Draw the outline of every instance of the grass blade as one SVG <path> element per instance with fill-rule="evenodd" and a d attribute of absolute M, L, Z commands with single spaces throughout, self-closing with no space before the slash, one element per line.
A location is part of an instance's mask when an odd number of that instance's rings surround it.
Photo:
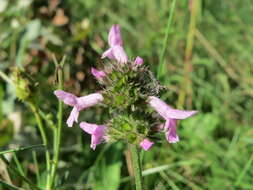
<path fill-rule="evenodd" d="M 14 149 L 7 150 L 3 151 L 0 152 L 0 155 L 3 155 L 7 153 L 17 152 L 27 150 L 37 148 L 46 146 L 43 144 L 37 144 L 39 145 L 34 145 L 23 147 L 18 148 Z"/>
<path fill-rule="evenodd" d="M 166 30 L 165 38 L 163 42 L 163 45 L 161 53 L 159 59 L 159 63 L 157 73 L 158 80 L 159 79 L 166 74 L 165 63 L 164 58 L 165 60 L 165 55 L 167 47 L 168 41 L 169 33 L 171 30 L 172 19 L 173 17 L 176 4 L 176 1 L 178 0 L 173 0 L 170 10 L 170 13 L 168 19 Z"/>

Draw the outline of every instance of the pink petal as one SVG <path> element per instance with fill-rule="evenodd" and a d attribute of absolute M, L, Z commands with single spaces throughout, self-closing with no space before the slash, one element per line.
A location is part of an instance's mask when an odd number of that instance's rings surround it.
<path fill-rule="evenodd" d="M 175 109 L 172 108 L 164 102 L 158 98 L 153 96 L 150 96 L 148 101 L 151 106 L 152 107 L 166 120 L 171 118 L 174 119 L 185 119 L 192 116 L 198 112 L 193 110 L 191 111 L 187 111 Z"/>
<path fill-rule="evenodd" d="M 101 143 L 104 138 L 106 129 L 106 126 L 105 125 L 101 125 L 91 124 L 86 122 L 82 122 L 81 121 L 80 126 L 83 130 L 89 134 L 91 134 L 91 147 L 94 151 L 96 147 L 96 145 L 97 145 Z"/>
<path fill-rule="evenodd" d="M 150 141 L 149 139 L 145 138 L 144 140 L 140 142 L 140 146 L 146 151 L 150 149 L 154 143 L 155 142 Z"/>
<path fill-rule="evenodd" d="M 107 74 L 103 71 L 100 71 L 92 67 L 91 70 L 92 75 L 98 80 L 99 80 L 103 79 L 106 75 Z"/>
<path fill-rule="evenodd" d="M 108 38 L 108 42 L 111 47 L 114 46 L 118 45 L 121 46 L 123 45 L 123 42 L 121 37 L 121 33 L 120 26 L 118 25 L 113 25 L 110 30 L 109 33 Z"/>
<path fill-rule="evenodd" d="M 86 122 L 82 122 L 81 121 L 80 126 L 85 132 L 89 134 L 93 134 L 96 126 L 98 125 L 94 124 L 91 124 Z"/>
<path fill-rule="evenodd" d="M 176 120 L 174 119 L 170 119 L 168 122 L 167 120 L 165 126 L 168 130 L 165 134 L 166 138 L 169 143 L 175 143 L 179 141 L 179 138 L 176 132 Z"/>
<path fill-rule="evenodd" d="M 66 104 L 71 106 L 75 106 L 75 105 L 77 102 L 77 97 L 74 95 L 70 93 L 66 92 L 62 90 L 55 90 L 54 93 L 57 97 L 57 98 L 61 100 Z"/>
<path fill-rule="evenodd" d="M 78 104 L 77 102 L 76 108 L 77 107 L 79 111 L 83 109 L 87 108 L 99 103 L 99 102 L 103 101 L 103 96 L 99 93 L 94 93 L 86 96 L 80 97 L 77 99 Z"/>
<path fill-rule="evenodd" d="M 177 123 L 177 120 L 175 119 L 167 119 L 164 125 L 164 130 L 166 130 L 166 131 L 170 129 L 171 127 L 174 128 L 172 127 L 176 127 Z"/>
<path fill-rule="evenodd" d="M 141 57 L 137 56 L 134 62 L 134 65 L 137 66 L 144 64 L 143 63 L 143 59 Z"/>
<path fill-rule="evenodd" d="M 104 52 L 101 57 L 103 59 L 107 57 L 110 59 L 115 59 L 115 57 L 113 53 L 113 48 L 110 48 Z"/>
<path fill-rule="evenodd" d="M 72 110 L 68 119 L 67 122 L 68 127 L 72 127 L 74 122 L 78 122 L 79 111 L 78 110 L 75 106 Z"/>
<path fill-rule="evenodd" d="M 110 59 L 114 59 L 118 61 L 120 63 L 126 63 L 128 60 L 128 58 L 122 46 L 117 46 L 119 45 L 115 46 L 114 46 L 109 49 L 103 53 L 101 58 L 104 59 L 106 57 L 108 57 Z"/>
<path fill-rule="evenodd" d="M 116 60 L 120 63 L 127 63 L 128 59 L 128 58 L 122 46 L 114 46 L 112 47 L 113 51 L 113 54 Z"/>

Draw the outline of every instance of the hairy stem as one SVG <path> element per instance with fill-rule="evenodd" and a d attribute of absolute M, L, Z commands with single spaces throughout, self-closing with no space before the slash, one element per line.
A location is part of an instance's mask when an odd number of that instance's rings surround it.
<path fill-rule="evenodd" d="M 132 162 L 134 171 L 134 175 L 135 179 L 136 190 L 140 190 L 144 189 L 142 187 L 142 173 L 141 168 L 140 155 L 138 149 L 139 148 L 135 145 L 131 145 L 130 149 L 131 149 Z"/>

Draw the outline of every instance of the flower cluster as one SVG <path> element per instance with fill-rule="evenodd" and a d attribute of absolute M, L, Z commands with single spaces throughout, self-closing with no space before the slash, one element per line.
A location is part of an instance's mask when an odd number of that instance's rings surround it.
<path fill-rule="evenodd" d="M 95 149 L 97 145 L 103 142 L 111 142 L 121 140 L 131 144 L 138 144 L 145 150 L 150 149 L 154 143 L 153 141 L 155 133 L 160 132 L 164 132 L 166 138 L 169 143 L 175 143 L 180 140 L 176 132 L 176 128 L 177 120 L 185 119 L 194 115 L 198 111 L 186 111 L 174 109 L 157 97 L 163 88 L 144 64 L 142 57 L 136 57 L 133 61 L 129 59 L 124 50 L 119 25 L 113 25 L 108 36 L 109 49 L 102 54 L 102 59 L 109 58 L 110 62 L 105 64 L 103 70 L 91 69 L 92 74 L 103 88 L 101 92 L 88 95 L 82 97 L 78 97 L 62 90 L 57 90 L 53 93 L 66 104 L 73 107 L 67 122 L 68 127 L 72 127 L 74 122 L 78 122 L 79 112 L 94 105 L 101 103 L 107 108 L 111 117 L 108 121 L 101 125 L 93 124 L 85 122 L 80 122 L 80 127 L 87 133 L 91 135 L 91 148 Z"/>

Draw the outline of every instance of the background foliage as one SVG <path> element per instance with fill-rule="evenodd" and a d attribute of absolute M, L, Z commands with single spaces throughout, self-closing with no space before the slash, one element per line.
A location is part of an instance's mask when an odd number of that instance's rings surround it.
<path fill-rule="evenodd" d="M 117 23 L 121 25 L 125 49 L 131 59 L 138 55 L 144 58 L 145 62 L 160 78 L 161 83 L 170 89 L 162 98 L 172 105 L 201 111 L 197 116 L 181 122 L 178 129 L 181 140 L 178 144 L 169 144 L 165 141 L 157 142 L 151 151 L 143 152 L 144 180 L 145 189 L 173 190 L 186 189 L 202 190 L 225 189 L 235 189 L 252 190 L 253 164 L 253 131 L 252 127 L 253 107 L 253 63 L 252 59 L 253 45 L 252 4 L 250 0 L 201 0 L 199 10 L 195 15 L 189 9 L 189 0 L 177 1 L 172 26 L 169 31 L 169 37 L 165 57 L 165 66 L 162 70 L 163 76 L 156 72 L 161 63 L 161 53 L 165 38 L 167 21 L 172 0 L 140 0 L 136 1 L 116 0 L 74 0 L 0 0 L 0 69 L 8 75 L 11 71 L 11 67 L 16 66 L 30 74 L 36 82 L 39 93 L 37 100 L 43 110 L 49 113 L 48 117 L 56 117 L 57 102 L 52 92 L 55 88 L 55 70 L 52 58 L 53 53 L 60 59 L 64 54 L 68 57 L 64 68 L 65 76 L 65 89 L 81 96 L 99 89 L 90 72 L 91 65 L 98 67 L 104 63 L 100 58 L 101 53 L 107 48 L 107 33 L 111 25 Z M 129 163 L 129 153 L 126 146 L 120 143 L 100 145 L 95 152 L 89 148 L 90 137 L 79 130 L 77 126 L 70 129 L 64 126 L 60 166 L 58 179 L 59 189 L 93 189 L 98 190 L 106 188 L 110 190 L 120 189 L 127 190 L 133 188 L 129 177 L 131 170 Z M 0 142 L 1 150 L 41 143 L 34 118 L 25 105 L 17 100 L 12 86 L 0 79 Z M 32 180 L 36 181 L 35 170 L 36 166 L 31 155 L 36 150 L 41 176 L 45 167 L 42 155 L 44 149 L 35 149 L 17 153 L 17 157 L 23 165 L 24 170 Z M 82 113 L 80 120 L 99 122 L 103 117 L 103 113 L 96 107 Z M 9 176 L 1 162 L 1 178 L 16 185 L 26 187 L 17 179 Z M 195 30 L 190 62 L 187 62 L 185 49 L 190 42 L 190 32 Z M 188 27 L 192 17 L 196 22 L 196 26 Z M 64 107 L 65 119 L 71 108 Z M 16 165 L 12 155 L 9 155 L 12 165 Z M 43 186 L 43 180 L 36 182 Z M 50 137 L 50 128 L 47 133 Z"/>

